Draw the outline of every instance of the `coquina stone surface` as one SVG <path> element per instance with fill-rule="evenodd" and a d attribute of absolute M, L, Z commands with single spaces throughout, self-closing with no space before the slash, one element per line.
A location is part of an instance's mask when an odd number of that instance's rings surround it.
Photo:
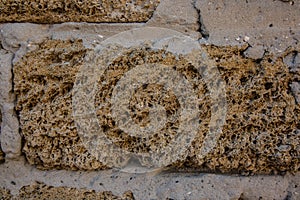
<path fill-rule="evenodd" d="M 159 0 L 133 1 L 120 0 L 112 1 L 108 0 L 96 1 L 82 1 L 78 0 L 74 1 L 57 0 L 51 1 L 44 1 L 40 0 L 32 1 L 14 1 L 0 0 L 0 22 L 23 22 L 48 23 L 75 22 L 144 22 L 148 20 L 159 3 Z"/>
<path fill-rule="evenodd" d="M 72 109 L 71 90 L 75 79 L 75 75 L 80 65 L 87 50 L 83 46 L 81 41 L 76 41 L 72 42 L 68 41 L 49 41 L 41 44 L 42 49 L 38 51 L 32 63 L 28 65 L 29 69 L 23 65 L 15 66 L 14 72 L 21 70 L 15 77 L 15 80 L 19 79 L 21 84 L 14 85 L 16 90 L 27 91 L 18 97 L 19 103 L 16 108 L 20 112 L 20 116 L 24 116 L 20 119 L 23 129 L 22 134 L 27 142 L 22 149 L 28 156 L 28 161 L 33 164 L 43 165 L 47 168 L 64 167 L 72 169 L 91 169 L 104 168 L 95 158 L 93 158 L 82 145 L 79 138 L 76 133 L 76 128 L 71 117 Z M 31 83 L 28 89 L 24 89 L 21 82 L 26 83 L 29 79 Z M 40 95 L 44 97 L 34 99 Z M 28 75 L 33 72 L 33 76 Z M 50 118 L 52 122 L 46 120 Z M 34 98 L 33 100 L 29 96 Z"/>
<path fill-rule="evenodd" d="M 203 47 L 215 61 L 222 77 L 226 82 L 226 94 L 228 110 L 223 132 L 218 141 L 214 151 L 202 160 L 199 156 L 202 143 L 207 130 L 210 117 L 210 98 L 206 95 L 208 91 L 201 77 L 193 78 L 199 76 L 187 60 L 163 51 L 156 51 L 142 47 L 128 50 L 126 54 L 120 56 L 110 65 L 112 70 L 108 70 L 105 76 L 109 82 L 108 87 L 100 87 L 95 102 L 96 106 L 107 101 L 111 97 L 112 91 L 110 87 L 115 85 L 117 80 L 127 71 L 133 68 L 137 60 L 142 63 L 160 63 L 175 68 L 194 84 L 197 94 L 206 96 L 199 104 L 201 122 L 199 131 L 189 150 L 189 157 L 185 160 L 173 165 L 181 169 L 199 169 L 212 171 L 233 172 L 275 173 L 283 171 L 295 172 L 299 170 L 300 137 L 299 132 L 299 105 L 290 88 L 290 84 L 296 81 L 295 74 L 290 72 L 288 67 L 283 61 L 282 57 L 273 57 L 267 54 L 260 61 L 244 57 L 243 53 L 247 47 L 219 47 L 210 45 Z M 25 55 L 14 67 L 14 87 L 17 98 L 16 110 L 20 113 L 21 132 L 25 141 L 23 151 L 30 164 L 34 164 L 43 169 L 63 168 L 68 169 L 102 169 L 106 168 L 84 148 L 77 133 L 72 114 L 72 90 L 76 75 L 88 50 L 82 44 L 81 40 L 70 41 L 48 40 L 40 44 L 37 49 Z M 109 108 L 104 107 L 96 111 L 101 125 L 105 130 L 108 137 L 118 138 L 120 147 L 134 152 L 139 151 L 147 151 L 147 145 L 155 145 L 167 143 L 172 135 L 171 129 L 166 129 L 164 134 L 155 136 L 145 144 L 133 138 L 117 135 L 116 126 L 110 117 Z M 137 101 L 141 98 L 149 105 L 155 102 L 154 92 L 160 89 L 150 85 L 142 91 L 136 91 L 135 97 Z M 168 99 L 162 99 L 161 103 L 169 113 L 174 114 L 179 105 L 170 92 Z M 147 117 L 147 110 L 136 110 L 136 102 L 132 101 L 132 109 L 140 113 L 136 117 L 137 123 L 143 123 L 143 119 Z"/>

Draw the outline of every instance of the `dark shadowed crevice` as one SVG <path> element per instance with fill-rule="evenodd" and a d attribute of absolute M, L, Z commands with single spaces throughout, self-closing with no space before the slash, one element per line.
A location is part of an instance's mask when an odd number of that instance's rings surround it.
<path fill-rule="evenodd" d="M 1 139 L 0 142 L 0 164 L 4 163 L 5 161 L 5 155 L 3 151 L 2 152 L 1 143 Z M 2 117 L 2 112 L 0 108 L 0 134 L 1 136 L 1 131 Z"/>
<path fill-rule="evenodd" d="M 198 15 L 198 21 L 199 27 L 197 31 L 201 33 L 199 34 L 201 34 L 203 38 L 207 40 L 209 37 L 209 33 L 205 26 L 203 22 L 203 18 L 201 16 L 201 11 L 196 5 L 197 0 L 193 0 L 192 2 L 193 8 L 197 11 Z"/>
<path fill-rule="evenodd" d="M 3 163 L 4 163 L 5 159 L 5 155 L 3 151 L 2 152 L 1 143 L 1 138 L 0 140 L 0 164 Z M 1 137 L 1 132 L 2 118 L 2 111 L 0 107 L 0 135 Z M 3 49 L 1 41 L 0 42 L 0 50 Z"/>

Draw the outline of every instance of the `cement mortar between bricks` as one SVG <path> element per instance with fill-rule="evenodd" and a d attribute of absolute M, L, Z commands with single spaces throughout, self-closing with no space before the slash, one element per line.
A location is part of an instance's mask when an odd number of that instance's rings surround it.
<path fill-rule="evenodd" d="M 268 176 L 264 175 L 254 176 L 224 175 L 219 174 L 197 173 L 184 173 L 170 172 L 158 173 L 138 174 L 124 173 L 112 170 L 94 171 L 96 172 L 56 170 L 42 171 L 38 170 L 21 159 L 20 161 L 10 161 L 0 165 L 0 186 L 4 187 L 10 191 L 12 195 L 18 195 L 20 189 L 24 186 L 33 186 L 37 183 L 42 183 L 52 187 L 65 187 L 67 191 L 71 188 L 93 190 L 97 192 L 112 191 L 114 195 L 121 196 L 127 191 L 131 191 L 135 199 L 139 200 L 162 199 L 190 199 L 194 200 L 205 199 L 220 199 L 224 200 L 233 199 L 276 199 L 280 200 L 287 199 L 298 200 L 300 196 L 299 188 L 300 176 L 299 172 L 295 175 L 287 174 L 283 176 Z M 31 194 L 36 194 L 37 198 L 42 196 L 43 192 L 37 195 L 38 191 L 32 190 Z"/>

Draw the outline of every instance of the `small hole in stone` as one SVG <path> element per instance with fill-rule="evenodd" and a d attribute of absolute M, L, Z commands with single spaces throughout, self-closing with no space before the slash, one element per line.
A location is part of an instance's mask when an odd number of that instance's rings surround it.
<path fill-rule="evenodd" d="M 269 27 L 273 27 L 273 26 L 272 22 L 270 25 L 269 23 Z"/>
<path fill-rule="evenodd" d="M 225 147 L 224 149 L 226 153 L 227 152 L 229 151 L 229 147 Z"/>
<path fill-rule="evenodd" d="M 247 81 L 247 77 L 242 77 L 240 80 L 241 84 L 245 84 Z"/>
<path fill-rule="evenodd" d="M 109 130 L 109 126 L 105 125 L 102 125 L 101 127 L 103 131 L 103 132 L 107 132 Z"/>
<path fill-rule="evenodd" d="M 268 82 L 266 83 L 265 84 L 265 89 L 267 90 L 271 88 L 272 88 L 273 84 L 274 83 Z"/>

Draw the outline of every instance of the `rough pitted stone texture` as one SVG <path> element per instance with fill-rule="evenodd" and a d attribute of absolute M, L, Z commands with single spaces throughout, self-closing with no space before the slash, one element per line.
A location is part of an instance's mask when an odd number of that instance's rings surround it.
<path fill-rule="evenodd" d="M 28 185 L 21 188 L 18 195 L 11 195 L 9 190 L 0 188 L 0 200 L 11 200 L 9 199 L 17 200 L 24 200 L 28 199 L 35 200 L 54 200 L 58 199 L 63 200 L 74 200 L 72 199 L 81 200 L 133 200 L 135 199 L 132 192 L 128 191 L 123 194 L 122 197 L 114 195 L 112 192 L 104 191 L 106 192 L 95 192 L 94 190 L 80 189 L 64 187 L 55 187 L 46 185 L 42 183 L 37 183 L 33 185 Z"/>
<path fill-rule="evenodd" d="M 0 188 L 0 199 L 3 200 L 11 200 L 12 196 L 10 193 L 10 191 L 4 188 Z"/>
<path fill-rule="evenodd" d="M 0 22 L 24 22 L 47 23 L 76 22 L 143 22 L 148 20 L 159 3 L 159 0 L 149 0 L 143 1 L 139 0 L 135 1 L 119 0 L 85 1 L 75 0 L 77 1 L 65 0 L 43 1 L 42 0 L 28 1 L 0 0 Z"/>
<path fill-rule="evenodd" d="M 228 110 L 222 134 L 214 151 L 202 160 L 198 157 L 203 139 L 207 132 L 210 119 L 210 99 L 207 88 L 201 77 L 190 63 L 181 56 L 176 56 L 163 50 L 152 50 L 146 47 L 132 48 L 111 63 L 103 76 L 98 78 L 101 83 L 105 78 L 107 84 L 99 87 L 95 100 L 95 106 L 106 103 L 97 110 L 98 119 L 108 138 L 114 140 L 118 146 L 133 152 L 139 152 L 148 151 L 158 145 L 166 145 L 174 135 L 172 127 L 177 125 L 177 120 L 163 129 L 165 134 L 153 135 L 149 141 L 142 141 L 137 138 L 124 134 L 120 134 L 113 120 L 110 116 L 109 103 L 105 100 L 110 98 L 115 84 L 123 76 L 125 72 L 140 64 L 147 63 L 159 63 L 169 66 L 181 73 L 194 85 L 197 95 L 205 97 L 199 104 L 201 122 L 197 136 L 190 149 L 189 157 L 184 161 L 179 162 L 174 166 L 185 169 L 194 168 L 212 171 L 233 172 L 274 173 L 282 171 L 299 172 L 300 150 L 300 109 L 292 92 L 289 85 L 293 82 L 297 81 L 281 57 L 275 58 L 267 54 L 260 61 L 243 57 L 246 47 L 226 47 L 206 46 L 207 51 L 216 62 L 222 78 L 226 81 L 226 94 Z M 40 45 L 39 49 L 27 54 L 14 68 L 14 75 L 15 91 L 17 95 L 17 104 L 16 108 L 20 113 L 21 130 L 25 140 L 25 144 L 23 150 L 29 162 L 45 169 L 57 168 L 78 169 L 101 169 L 105 167 L 94 158 L 83 146 L 77 133 L 71 113 L 71 93 L 76 74 L 81 64 L 86 51 L 80 41 L 71 42 L 50 40 Z M 176 118 L 176 112 L 179 105 L 174 95 L 169 90 L 162 93 L 167 98 L 162 98 L 154 92 L 161 90 L 158 85 L 149 85 L 137 90 L 129 105 L 136 114 L 131 116 L 140 125 L 147 122 L 147 106 L 140 110 L 135 103 L 141 100 L 149 106 L 156 102 L 164 106 L 168 113 Z"/>
<path fill-rule="evenodd" d="M 29 162 L 29 163 L 38 165 L 42 168 L 58 168 L 81 169 L 98 169 L 104 167 L 92 157 L 82 145 L 76 131 L 71 111 L 71 90 L 75 79 L 75 75 L 86 51 L 81 42 L 77 40 L 73 42 L 49 41 L 41 44 L 40 50 L 30 53 L 26 56 L 14 67 L 15 77 L 15 89 L 18 99 L 16 110 L 20 111 L 20 123 L 22 127 L 22 134 L 25 139 L 23 150 Z"/>
<path fill-rule="evenodd" d="M 220 138 L 218 147 L 215 152 L 207 157 L 211 158 L 206 160 L 206 165 L 211 169 L 219 169 L 222 171 L 239 170 L 252 171 L 258 171 L 270 173 L 274 170 L 285 171 L 299 171 L 300 151 L 300 107 L 293 95 L 288 84 L 296 80 L 294 74 L 290 73 L 288 67 L 282 62 L 282 58 L 276 58 L 267 55 L 261 60 L 246 59 L 243 54 L 246 48 L 228 47 L 221 48 L 214 46 L 209 46 L 208 51 L 212 59 L 216 60 L 219 69 L 222 77 L 226 82 L 226 95 L 228 107 L 226 122 L 223 128 L 223 134 Z"/>

